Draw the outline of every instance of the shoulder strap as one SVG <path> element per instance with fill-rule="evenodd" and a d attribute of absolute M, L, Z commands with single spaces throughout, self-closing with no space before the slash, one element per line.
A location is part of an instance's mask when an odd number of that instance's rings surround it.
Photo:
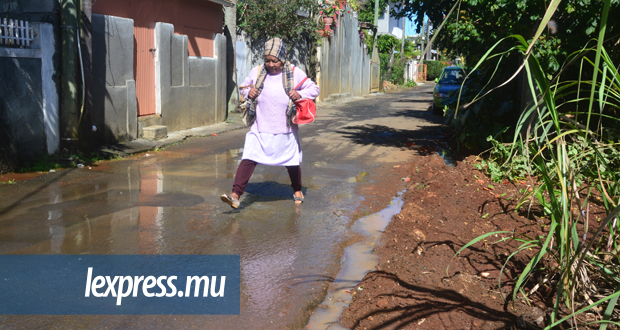
<path fill-rule="evenodd" d="M 303 79 L 294 89 L 295 90 L 296 90 L 309 78 L 307 77 Z"/>
<path fill-rule="evenodd" d="M 256 80 L 258 80 L 259 77 L 261 72 L 261 67 L 262 66 L 258 65 L 257 76 Z"/>

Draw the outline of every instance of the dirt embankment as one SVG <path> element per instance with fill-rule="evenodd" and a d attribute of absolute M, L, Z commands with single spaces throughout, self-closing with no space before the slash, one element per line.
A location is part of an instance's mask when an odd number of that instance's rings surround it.
<path fill-rule="evenodd" d="M 339 320 L 342 326 L 355 329 L 495 329 L 523 328 L 526 322 L 532 325 L 543 325 L 547 302 L 544 298 L 551 299 L 551 293 L 542 288 L 538 295 L 539 299 L 530 306 L 520 300 L 506 303 L 503 298 L 510 290 L 513 279 L 526 264 L 525 256 L 513 258 L 507 265 L 501 280 L 502 284 L 498 287 L 500 270 L 508 256 L 515 248 L 516 242 L 492 244 L 508 234 L 494 235 L 464 251 L 455 258 L 455 253 L 465 244 L 481 234 L 494 231 L 508 231 L 525 232 L 531 235 L 541 234 L 545 227 L 539 218 L 515 211 L 520 189 L 527 188 L 527 184 L 493 183 L 473 167 L 473 156 L 457 164 L 455 168 L 447 167 L 438 155 L 417 158 L 410 166 L 410 185 L 404 195 L 404 205 L 400 214 L 396 215 L 382 236 L 382 243 L 376 252 L 380 258 L 376 271 L 369 273 L 355 289 L 352 303 Z"/>

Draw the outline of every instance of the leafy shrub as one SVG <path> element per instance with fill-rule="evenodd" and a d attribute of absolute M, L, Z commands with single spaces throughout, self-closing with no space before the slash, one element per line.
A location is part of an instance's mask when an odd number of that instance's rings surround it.
<path fill-rule="evenodd" d="M 391 79 L 392 78 L 388 76 L 389 69 L 390 55 L 388 54 L 383 53 L 379 53 L 380 61 L 380 76 L 382 81 L 390 81 Z"/>
<path fill-rule="evenodd" d="M 525 178 L 527 175 L 531 175 L 532 171 L 529 165 L 529 159 L 521 153 L 513 154 L 512 151 L 512 147 L 514 146 L 517 150 L 523 150 L 522 147 L 521 141 L 516 142 L 513 146 L 501 143 L 489 136 L 487 139 L 493 146 L 490 150 L 490 154 L 487 160 L 482 160 L 480 164 L 473 165 L 480 170 L 485 170 L 494 182 L 500 182 L 504 179 L 512 180 Z"/>
<path fill-rule="evenodd" d="M 405 61 L 397 60 L 399 61 L 394 61 L 394 63 L 392 67 L 392 73 L 390 79 L 391 82 L 397 85 L 403 85 L 404 83 Z"/>
<path fill-rule="evenodd" d="M 433 80 L 440 77 L 442 71 L 445 66 L 444 62 L 438 61 L 424 60 L 423 63 L 427 65 L 427 80 Z"/>

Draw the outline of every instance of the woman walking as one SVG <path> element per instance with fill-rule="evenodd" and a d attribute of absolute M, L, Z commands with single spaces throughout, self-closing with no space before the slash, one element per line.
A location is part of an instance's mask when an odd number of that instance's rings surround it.
<path fill-rule="evenodd" d="M 286 45 L 281 39 L 275 38 L 265 42 L 264 65 L 253 68 L 244 82 L 242 86 L 254 86 L 243 92 L 245 98 L 251 99 L 246 108 L 246 123 L 252 127 L 246 136 L 242 160 L 237 170 L 231 194 L 223 194 L 220 199 L 234 208 L 239 208 L 239 200 L 257 164 L 276 166 L 285 166 L 288 171 L 294 193 L 293 198 L 296 204 L 301 204 L 304 199 L 302 188 L 300 164 L 302 160 L 302 153 L 298 135 L 298 125 L 293 123 L 296 113 L 296 109 L 293 102 L 303 98 L 314 99 L 319 95 L 319 87 L 307 77 L 304 72 L 286 60 Z"/>

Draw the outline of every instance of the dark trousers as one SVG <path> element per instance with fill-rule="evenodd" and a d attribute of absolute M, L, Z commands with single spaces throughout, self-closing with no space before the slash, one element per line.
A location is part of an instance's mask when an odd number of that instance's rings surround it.
<path fill-rule="evenodd" d="M 258 163 L 254 161 L 247 159 L 243 159 L 240 164 L 237 170 L 233 186 L 232 192 L 237 194 L 239 197 L 243 194 L 249 180 L 252 175 L 255 168 Z M 291 181 L 291 185 L 294 191 L 301 191 L 302 186 L 301 175 L 301 170 L 299 165 L 295 166 L 286 166 Z"/>

